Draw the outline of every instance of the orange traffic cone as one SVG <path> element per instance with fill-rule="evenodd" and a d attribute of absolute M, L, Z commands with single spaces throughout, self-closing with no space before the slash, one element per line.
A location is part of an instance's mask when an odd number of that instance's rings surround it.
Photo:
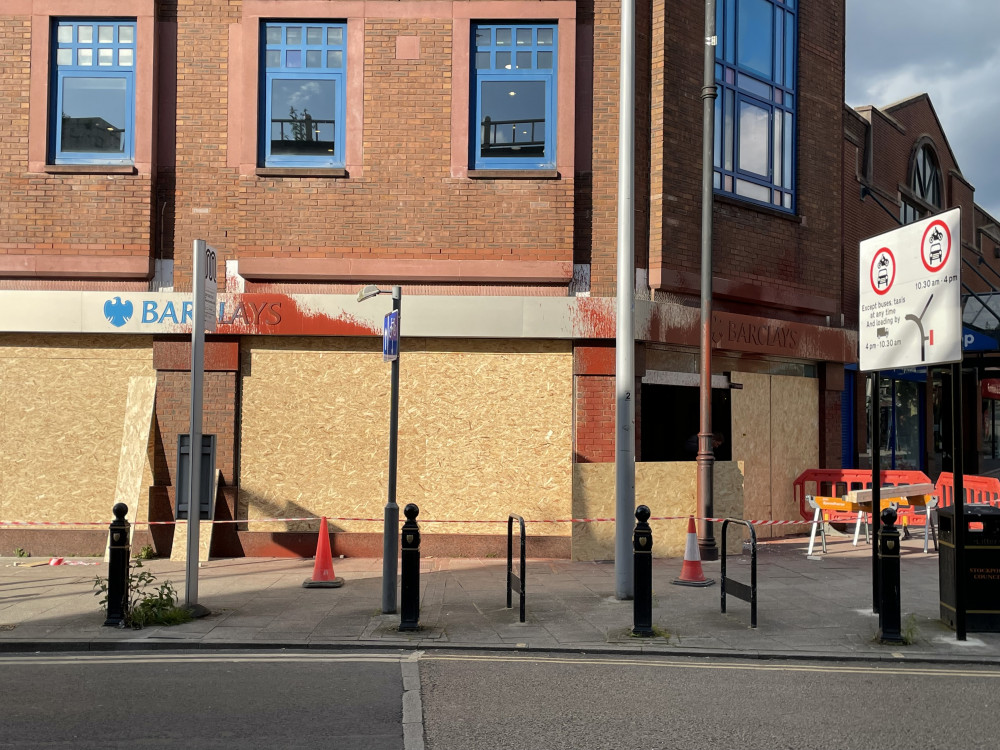
<path fill-rule="evenodd" d="M 697 540 L 697 532 L 694 517 L 690 515 L 684 557 L 680 577 L 671 582 L 675 584 L 698 587 L 705 587 L 714 584 L 714 579 L 706 579 L 703 572 Z"/>
<path fill-rule="evenodd" d="M 321 521 L 313 574 L 311 579 L 304 581 L 302 585 L 306 588 L 335 588 L 344 585 L 344 579 L 335 576 L 333 567 L 329 535 L 326 517 L 322 517 Z"/>

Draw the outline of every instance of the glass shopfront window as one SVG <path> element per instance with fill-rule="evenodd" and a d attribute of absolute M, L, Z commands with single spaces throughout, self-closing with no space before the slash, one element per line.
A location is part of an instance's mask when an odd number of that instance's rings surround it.
<path fill-rule="evenodd" d="M 883 373 L 880 379 L 878 416 L 880 420 L 880 468 L 885 469 L 910 470 L 923 470 L 924 438 L 922 410 L 924 384 L 915 378 L 895 378 Z M 864 451 L 859 453 L 859 468 L 872 469 L 871 447 L 872 379 L 865 378 L 865 391 L 867 423 L 867 440 Z"/>

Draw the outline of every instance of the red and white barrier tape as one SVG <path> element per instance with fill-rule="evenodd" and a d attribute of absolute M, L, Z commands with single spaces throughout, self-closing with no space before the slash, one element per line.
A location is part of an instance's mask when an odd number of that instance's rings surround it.
<path fill-rule="evenodd" d="M 0 527 L 9 526 L 84 526 L 106 528 L 109 522 L 57 521 L 0 521 Z M 292 517 L 290 518 L 257 518 L 204 521 L 201 523 L 229 524 L 320 521 L 320 517 Z M 616 518 L 571 518 L 569 519 L 525 519 L 525 524 L 538 523 L 553 524 L 614 522 Z M 450 524 L 505 524 L 508 520 L 470 520 L 420 519 L 419 523 Z M 755 525 L 781 526 L 786 525 L 808 525 L 814 523 L 810 520 L 756 520 L 734 519 Z M 132 522 L 132 526 L 167 526 L 187 523 L 187 519 L 164 521 L 140 521 Z M 384 522 L 384 518 L 342 517 L 326 517 L 328 521 L 375 522 Z M 651 517 L 648 521 L 659 521 L 688 520 L 689 515 L 677 516 Z M 720 523 L 728 519 L 720 517 L 703 518 L 694 517 L 698 520 Z"/>

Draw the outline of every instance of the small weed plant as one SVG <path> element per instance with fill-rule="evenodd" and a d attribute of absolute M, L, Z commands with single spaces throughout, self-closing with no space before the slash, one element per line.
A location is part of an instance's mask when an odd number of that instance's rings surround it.
<path fill-rule="evenodd" d="M 124 610 L 125 617 L 122 627 L 141 628 L 148 625 L 174 625 L 190 621 L 193 617 L 187 610 L 177 605 L 177 592 L 169 580 L 156 585 L 156 577 L 150 572 L 143 569 L 142 562 L 137 556 L 130 565 Z M 106 577 L 97 576 L 94 581 L 95 595 L 101 597 L 99 604 L 106 613 L 108 606 L 108 581 Z"/>
<path fill-rule="evenodd" d="M 24 549 L 19 547 L 14 549 L 14 556 L 18 558 L 25 558 L 31 555 Z"/>
<path fill-rule="evenodd" d="M 151 545 L 144 545 L 135 553 L 134 558 L 141 560 L 146 560 L 151 559 L 155 557 L 155 551 Z"/>
<path fill-rule="evenodd" d="M 917 640 L 918 628 L 915 615 L 909 614 L 903 624 L 901 636 L 904 644 L 907 645 L 911 645 Z"/>

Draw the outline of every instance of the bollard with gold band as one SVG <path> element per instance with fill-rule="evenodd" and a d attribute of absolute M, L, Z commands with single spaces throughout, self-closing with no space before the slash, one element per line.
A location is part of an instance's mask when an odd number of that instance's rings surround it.
<path fill-rule="evenodd" d="M 128 584 L 130 541 L 130 524 L 125 518 L 129 507 L 123 503 L 116 503 L 113 508 L 114 519 L 109 526 L 109 560 L 107 602 L 107 616 L 104 626 L 123 626 L 125 622 L 128 597 Z"/>
<path fill-rule="evenodd" d="M 399 631 L 416 631 L 420 630 L 419 619 L 420 530 L 416 521 L 419 510 L 417 504 L 410 503 L 405 506 L 404 515 L 407 519 L 402 528 L 401 540 L 401 573 L 400 618 Z"/>
<path fill-rule="evenodd" d="M 882 525 L 878 531 L 879 585 L 879 628 L 878 637 L 881 642 L 899 643 L 903 641 L 901 633 L 900 568 L 900 534 L 894 525 L 897 519 L 897 512 L 892 508 L 886 508 L 881 513 Z"/>
<path fill-rule="evenodd" d="M 648 520 L 651 512 L 647 506 L 639 505 L 635 512 L 637 522 L 633 533 L 634 569 L 634 625 L 632 633 L 637 636 L 652 636 L 654 632 L 652 626 L 652 596 L 651 592 L 652 574 L 652 535 Z"/>

